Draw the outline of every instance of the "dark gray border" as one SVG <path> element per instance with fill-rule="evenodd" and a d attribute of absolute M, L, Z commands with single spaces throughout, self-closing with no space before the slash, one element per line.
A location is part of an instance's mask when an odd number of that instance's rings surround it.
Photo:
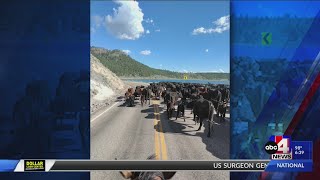
<path fill-rule="evenodd" d="M 151 170 L 174 170 L 172 171 L 179 170 L 222 170 L 241 171 L 264 170 L 269 162 L 271 160 L 240 160 L 212 161 L 156 161 L 152 160 L 146 161 L 97 161 L 79 160 L 61 161 L 56 161 L 50 171 L 65 171 L 65 170 L 69 171 L 76 170 L 74 171 L 103 170 L 134 170 L 138 171 Z M 239 163 L 248 164 L 252 164 L 254 168 L 238 167 L 231 167 L 231 163 L 241 164 Z M 261 165 L 261 163 L 265 164 L 264 168 L 259 168 L 256 166 Z M 221 162 L 221 168 L 216 166 Z M 229 167 L 225 167 L 226 164 Z"/>

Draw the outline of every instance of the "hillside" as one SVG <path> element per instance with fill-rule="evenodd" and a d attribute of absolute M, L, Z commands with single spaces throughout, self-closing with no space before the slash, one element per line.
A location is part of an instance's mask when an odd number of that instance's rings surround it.
<path fill-rule="evenodd" d="M 113 95 L 116 95 L 122 92 L 122 90 L 126 87 L 122 80 L 120 79 L 112 72 L 103 65 L 101 64 L 99 60 L 92 55 L 90 56 L 91 64 L 90 82 L 91 86 L 90 90 L 91 98 L 91 111 L 93 112 L 102 107 L 109 105 L 115 96 Z"/>
<path fill-rule="evenodd" d="M 91 47 L 91 52 L 95 57 L 99 59 L 102 64 L 113 72 L 118 76 L 124 78 L 150 78 L 163 79 L 168 78 L 179 79 L 183 79 L 184 73 L 175 72 L 171 71 L 152 68 L 141 63 L 131 58 L 130 56 L 119 50 L 109 50 L 101 48 L 95 47 Z M 216 80 L 229 79 L 229 73 L 187 73 L 189 79 L 197 79 Z"/>

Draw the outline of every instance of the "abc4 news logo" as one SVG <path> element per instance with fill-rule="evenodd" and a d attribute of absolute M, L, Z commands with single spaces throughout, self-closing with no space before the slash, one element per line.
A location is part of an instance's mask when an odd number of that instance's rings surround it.
<path fill-rule="evenodd" d="M 290 140 L 286 138 L 283 138 L 277 143 L 273 141 L 270 141 L 265 144 L 265 148 L 264 146 L 266 152 L 271 155 L 271 159 L 275 159 L 279 160 L 284 159 L 292 159 L 292 154 L 289 146 Z"/>

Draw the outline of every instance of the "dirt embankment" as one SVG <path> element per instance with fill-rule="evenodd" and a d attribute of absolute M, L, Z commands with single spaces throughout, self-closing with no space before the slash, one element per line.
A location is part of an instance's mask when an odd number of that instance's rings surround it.
<path fill-rule="evenodd" d="M 129 87 L 133 87 L 134 88 L 139 85 L 148 85 L 148 83 L 133 82 L 127 81 L 123 81 L 101 63 L 97 58 L 92 55 L 90 55 L 91 64 L 90 85 L 91 83 L 90 91 L 91 97 L 90 95 L 91 101 L 91 113 L 93 113 L 100 109 L 109 105 L 115 101 L 117 97 L 122 96 L 123 96 L 125 92 Z"/>
<path fill-rule="evenodd" d="M 90 95 L 91 101 L 91 113 L 92 113 L 101 108 L 107 106 L 114 101 L 115 98 L 120 95 L 120 93 L 124 91 L 125 87 L 126 87 L 123 81 L 119 78 L 112 72 L 103 65 L 97 58 L 92 55 L 90 56 L 91 64 L 91 71 L 90 78 L 91 78 L 90 82 L 91 86 L 90 91 L 91 97 Z"/>

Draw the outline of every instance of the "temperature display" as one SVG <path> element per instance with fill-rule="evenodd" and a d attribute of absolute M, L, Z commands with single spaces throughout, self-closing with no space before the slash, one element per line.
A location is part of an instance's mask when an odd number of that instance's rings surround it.
<path fill-rule="evenodd" d="M 310 141 L 292 141 L 292 149 L 293 159 L 312 159 L 312 142 Z"/>

